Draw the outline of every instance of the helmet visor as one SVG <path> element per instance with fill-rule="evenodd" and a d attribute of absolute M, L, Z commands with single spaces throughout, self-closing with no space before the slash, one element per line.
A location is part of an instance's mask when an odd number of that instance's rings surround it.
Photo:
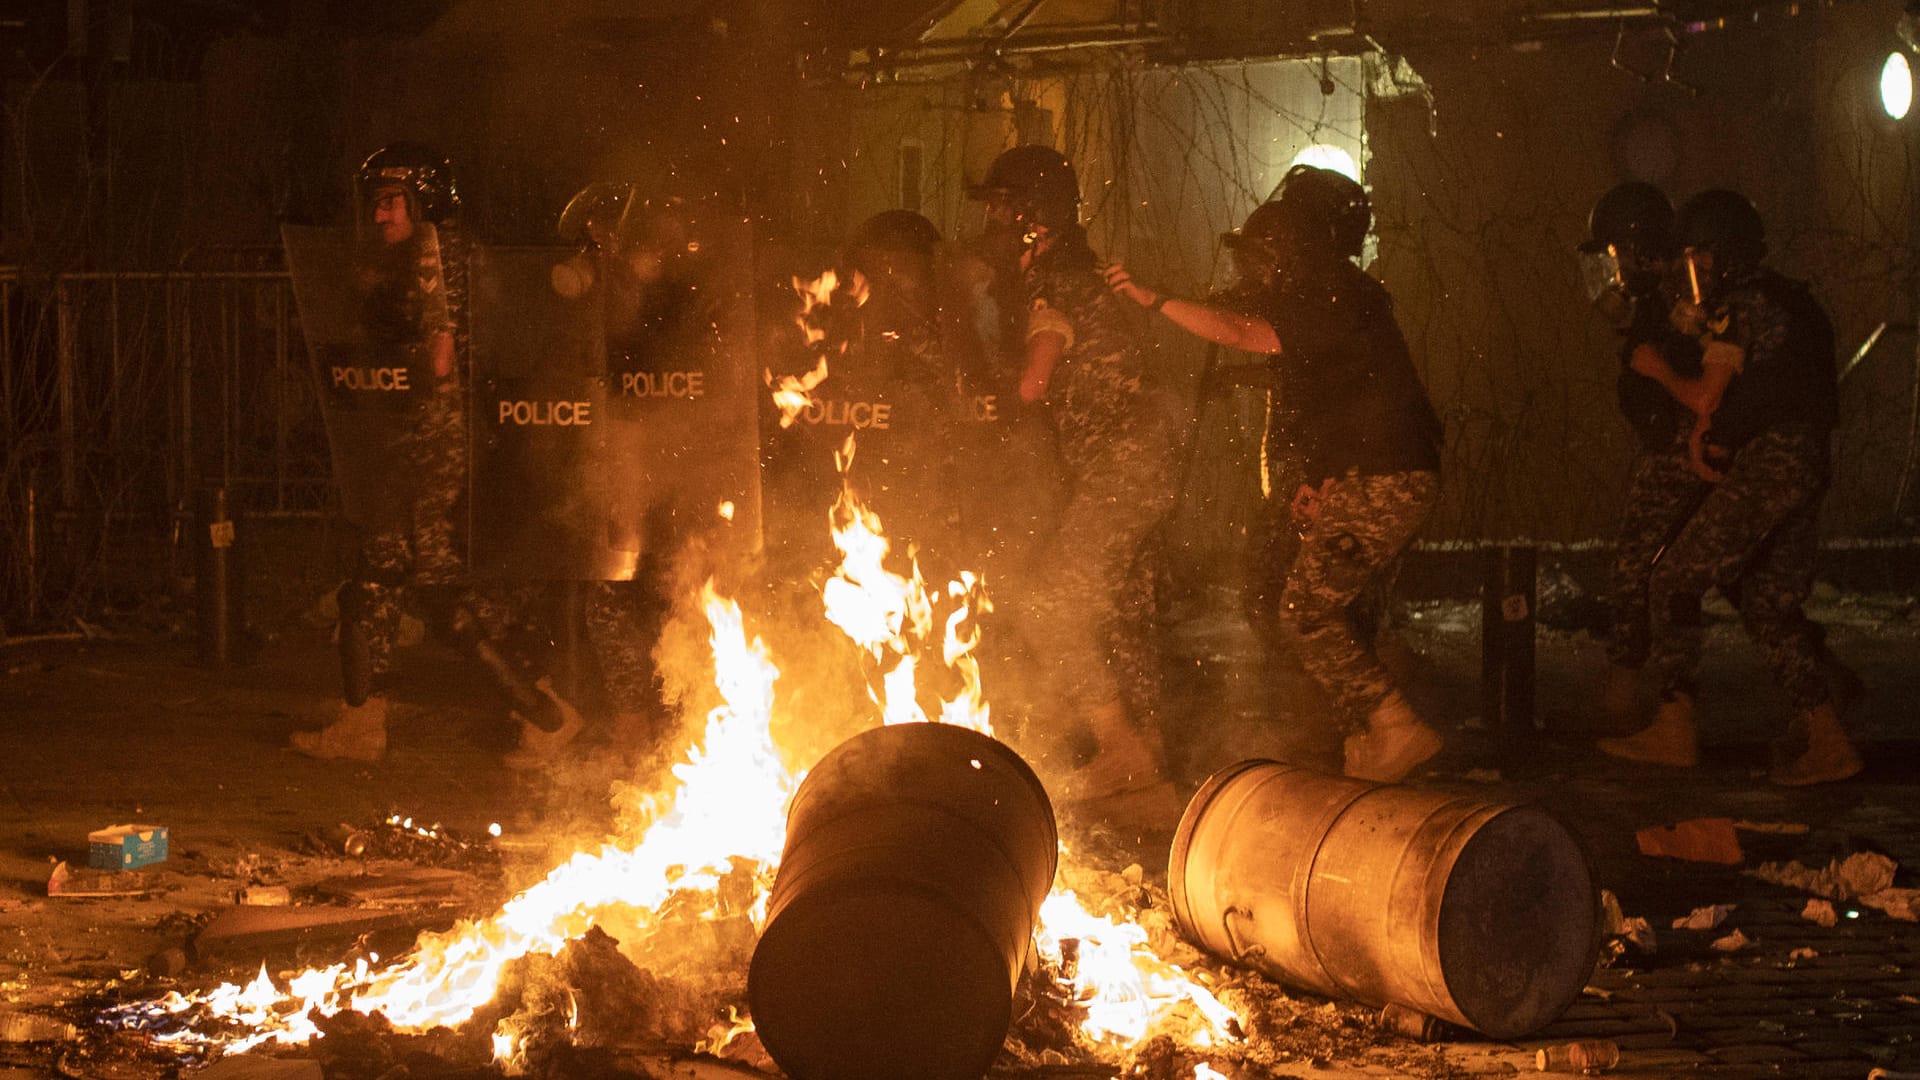
<path fill-rule="evenodd" d="M 1596 250 L 1581 249 L 1578 254 L 1583 285 L 1589 303 L 1596 301 L 1609 290 L 1621 290 L 1624 285 L 1618 253 L 1612 244 Z"/>

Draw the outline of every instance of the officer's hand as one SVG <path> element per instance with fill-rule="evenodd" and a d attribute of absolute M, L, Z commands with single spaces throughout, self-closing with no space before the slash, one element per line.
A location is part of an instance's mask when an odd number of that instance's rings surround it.
<path fill-rule="evenodd" d="M 1117 295 L 1143 307 L 1150 306 L 1158 297 L 1154 292 L 1137 284 L 1123 265 L 1117 262 L 1108 265 L 1103 270 L 1103 274 L 1110 289 Z"/>
<path fill-rule="evenodd" d="M 1667 366 L 1656 348 L 1649 344 L 1641 344 L 1632 351 L 1630 359 L 1630 367 L 1633 372 L 1648 378 L 1658 379 L 1660 374 Z"/>
<path fill-rule="evenodd" d="M 1721 452 L 1706 441 L 1710 428 L 1709 418 L 1703 416 L 1698 419 L 1689 437 L 1689 468 L 1700 478 L 1712 483 L 1720 482 L 1724 477 L 1724 472 L 1716 468 Z"/>
<path fill-rule="evenodd" d="M 1685 298 L 1676 302 L 1670 311 L 1670 322 L 1676 330 L 1690 337 L 1698 337 L 1707 330 L 1707 313 L 1703 307 Z"/>

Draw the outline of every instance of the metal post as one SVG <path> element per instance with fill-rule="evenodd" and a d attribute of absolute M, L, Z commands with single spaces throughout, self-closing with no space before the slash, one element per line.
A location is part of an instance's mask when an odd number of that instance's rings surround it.
<path fill-rule="evenodd" d="M 77 399 L 74 333 L 71 303 L 67 282 L 63 279 L 56 283 L 56 353 L 58 385 L 59 444 L 62 506 L 70 510 L 78 504 L 77 455 Z"/>
<path fill-rule="evenodd" d="M 229 513 L 226 488 L 210 486 L 200 491 L 200 504 L 195 515 L 195 546 L 199 554 L 196 593 L 198 620 L 198 654 L 202 663 L 216 667 L 224 666 L 230 661 L 233 599 L 229 553 L 235 540 L 235 529 Z"/>
<path fill-rule="evenodd" d="M 274 504 L 276 511 L 285 511 L 291 418 L 289 414 L 291 405 L 288 339 L 289 327 L 286 290 L 276 282 L 265 286 L 272 289 L 274 309 L 274 351 L 276 400 L 275 405 L 276 426 L 275 435 L 275 493 Z"/>
<path fill-rule="evenodd" d="M 1524 545 L 1499 545 L 1486 549 L 1484 556 L 1482 671 L 1482 715 L 1489 731 L 1502 739 L 1503 750 L 1511 748 L 1515 741 L 1531 736 L 1537 730 L 1534 699 L 1536 579 L 1536 548 Z"/>

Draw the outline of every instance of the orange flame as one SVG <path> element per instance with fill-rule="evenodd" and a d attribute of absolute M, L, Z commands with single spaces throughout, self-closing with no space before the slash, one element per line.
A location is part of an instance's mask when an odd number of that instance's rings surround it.
<path fill-rule="evenodd" d="M 251 1030 L 240 1039 L 185 1029 L 155 1038 L 236 1053 L 267 1043 L 303 1044 L 320 1034 L 309 1015 L 331 1016 L 345 1008 L 382 1015 L 403 1032 L 462 1023 L 493 998 L 505 965 L 530 953 L 554 954 L 614 909 L 648 918 L 676 894 L 712 892 L 740 858 L 761 867 L 753 922 L 764 922 L 767 887 L 784 843 L 785 806 L 802 777 L 783 766 L 769 732 L 779 672 L 759 637 L 749 639 L 740 610 L 709 583 L 702 589 L 721 704 L 709 712 L 703 739 L 672 769 L 677 785 L 633 842 L 575 854 L 488 919 L 422 938 L 403 962 L 375 973 L 378 957 L 300 973 L 281 991 L 264 970 L 249 984 L 121 1007 L 116 1013 L 135 1022 L 199 1008 Z M 859 502 L 844 478 L 854 449 L 850 438 L 840 456 L 844 485 L 832 513 L 834 539 L 843 560 L 822 591 L 828 619 L 887 667 L 876 695 L 885 723 L 929 720 L 919 703 L 919 660 L 935 658 L 934 626 L 941 626 L 937 659 L 961 688 L 941 705 L 939 720 L 992 733 L 975 650 L 980 640 L 978 616 L 992 609 L 980 578 L 964 571 L 938 596 L 929 593 L 914 560 L 906 577 L 884 565 L 889 548 L 879 516 Z M 1144 1038 L 1155 1021 L 1176 1009 L 1190 1009 L 1201 1018 L 1193 1043 L 1204 1048 L 1232 1037 L 1236 1016 L 1206 989 L 1152 952 L 1143 927 L 1090 914 L 1071 891 L 1057 888 L 1042 905 L 1034 944 L 1064 990 L 1088 1014 L 1081 1030 L 1103 1051 L 1122 1049 Z M 492 1034 L 494 1056 L 510 1075 L 525 1067 L 519 1033 L 504 1024 Z M 717 1048 L 753 1026 L 750 1020 L 736 1014 L 708 1040 Z M 1067 965 L 1062 942 L 1076 940 L 1076 963 Z"/>

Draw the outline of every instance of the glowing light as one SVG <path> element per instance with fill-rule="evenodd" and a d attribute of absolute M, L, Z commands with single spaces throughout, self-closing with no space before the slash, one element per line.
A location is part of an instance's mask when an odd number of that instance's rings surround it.
<path fill-rule="evenodd" d="M 1905 52 L 1896 50 L 1888 54 L 1882 66 L 1879 81 L 1880 100 L 1885 113 L 1891 120 L 1902 120 L 1908 113 L 1912 104 L 1914 88 L 1913 72 Z"/>
<path fill-rule="evenodd" d="M 736 505 L 732 500 L 721 501 L 717 509 L 718 514 L 723 520 L 730 521 L 734 520 L 736 513 Z"/>
<path fill-rule="evenodd" d="M 1297 154 L 1289 166 L 1306 165 L 1339 173 L 1357 182 L 1362 182 L 1359 166 L 1351 153 L 1339 147 L 1324 143 L 1316 143 L 1310 145 Z"/>

